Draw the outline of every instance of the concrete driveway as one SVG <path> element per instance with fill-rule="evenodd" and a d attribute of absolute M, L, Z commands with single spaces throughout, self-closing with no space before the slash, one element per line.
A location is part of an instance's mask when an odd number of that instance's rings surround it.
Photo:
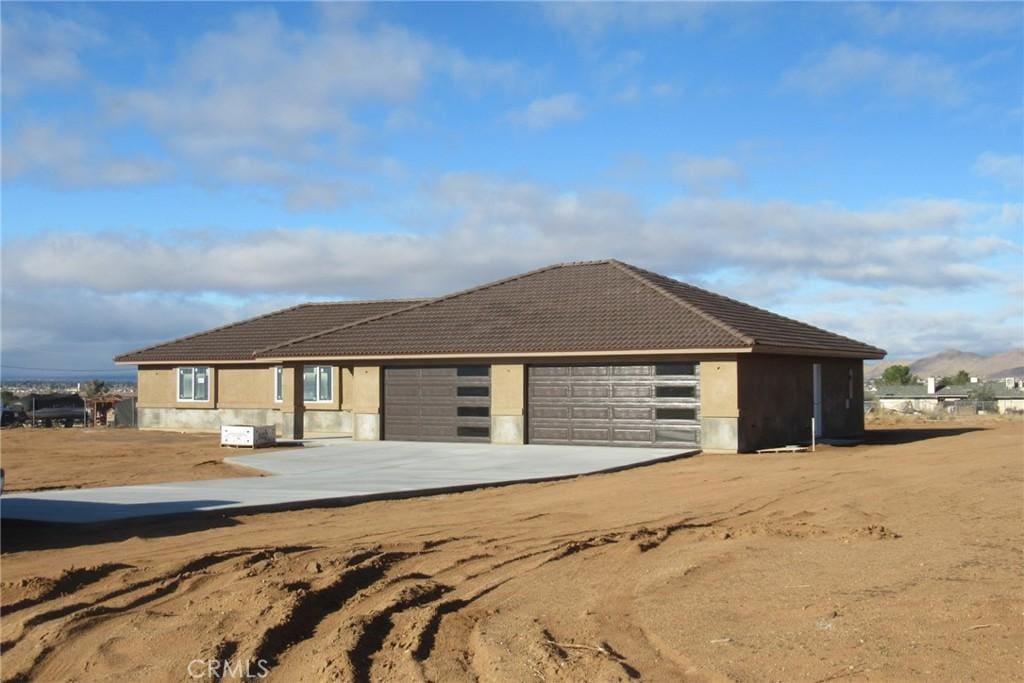
<path fill-rule="evenodd" d="M 297 508 L 317 504 L 356 502 L 362 500 L 464 490 L 484 485 L 544 480 L 630 467 L 695 453 L 673 449 L 529 445 L 522 446 L 452 443 L 362 442 L 341 439 L 320 441 L 301 449 L 277 449 L 224 458 L 227 462 L 256 468 L 272 474 L 266 477 L 239 478 L 103 488 L 61 490 L 0 496 L 0 517 L 44 522 L 89 523 L 160 515 L 222 510 L 248 510 Z"/>

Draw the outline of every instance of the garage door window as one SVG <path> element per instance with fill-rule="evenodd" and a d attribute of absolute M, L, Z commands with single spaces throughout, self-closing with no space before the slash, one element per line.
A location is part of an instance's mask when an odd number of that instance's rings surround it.
<path fill-rule="evenodd" d="M 656 419 L 661 420 L 691 420 L 695 419 L 696 415 L 695 409 L 689 408 L 656 408 Z"/>
<path fill-rule="evenodd" d="M 332 366 L 304 366 L 303 373 L 304 400 L 310 402 L 329 402 L 333 398 L 332 375 Z"/>
<path fill-rule="evenodd" d="M 457 415 L 461 417 L 490 417 L 490 408 L 483 406 L 458 406 L 457 411 Z"/>
<path fill-rule="evenodd" d="M 480 365 L 478 366 L 461 366 L 457 368 L 457 377 L 485 377 L 489 375 L 489 366 L 485 365 Z"/>
<path fill-rule="evenodd" d="M 488 438 L 490 435 L 490 431 L 488 427 L 462 426 L 457 427 L 457 436 L 462 437 L 479 437 Z"/>
<path fill-rule="evenodd" d="M 457 389 L 457 396 L 464 397 L 485 397 L 489 395 L 489 387 L 485 386 L 459 386 Z"/>
<path fill-rule="evenodd" d="M 695 386 L 665 385 L 667 386 L 655 386 L 655 396 L 659 398 L 690 397 L 695 397 Z"/>
<path fill-rule="evenodd" d="M 655 366 L 655 374 L 661 376 L 669 376 L 680 375 L 687 376 L 695 374 L 695 364 L 691 363 L 679 363 L 677 364 L 659 364 Z"/>

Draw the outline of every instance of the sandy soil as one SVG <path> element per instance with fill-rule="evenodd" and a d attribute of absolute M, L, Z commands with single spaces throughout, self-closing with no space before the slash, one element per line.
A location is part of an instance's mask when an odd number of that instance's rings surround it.
<path fill-rule="evenodd" d="M 112 429 L 15 428 L 0 431 L 0 463 L 5 471 L 5 492 L 109 486 L 261 475 L 258 471 L 221 462 L 224 456 L 238 453 L 235 449 L 220 448 L 218 435 Z"/>
<path fill-rule="evenodd" d="M 654 681 L 1019 680 L 1024 669 L 1024 500 L 1024 433 L 1020 421 L 871 431 L 869 445 L 801 454 L 746 456 L 705 455 L 612 474 L 341 508 L 138 523 L 72 532 L 15 526 L 3 528 L 2 641 L 4 680 L 188 680 L 214 660 L 230 661 L 229 679 L 270 670 L 269 680 L 604 681 L 639 679 Z"/>

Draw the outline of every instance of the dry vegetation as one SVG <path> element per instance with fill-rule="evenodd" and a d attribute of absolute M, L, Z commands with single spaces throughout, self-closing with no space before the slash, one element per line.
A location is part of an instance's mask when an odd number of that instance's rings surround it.
<path fill-rule="evenodd" d="M 194 659 L 228 659 L 234 664 L 264 660 L 273 680 L 602 681 L 639 679 L 656 681 L 1015 680 L 1022 674 L 1024 536 L 1022 423 L 1011 421 L 873 429 L 868 445 L 802 454 L 697 457 L 612 474 L 343 508 L 146 522 L 70 530 L 4 526 L 2 647 L 4 680 L 188 680 L 187 665 Z"/>

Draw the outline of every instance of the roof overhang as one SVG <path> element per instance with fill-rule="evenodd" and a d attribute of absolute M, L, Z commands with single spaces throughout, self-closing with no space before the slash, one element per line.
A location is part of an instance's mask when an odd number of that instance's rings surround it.
<path fill-rule="evenodd" d="M 523 359 L 546 358 L 628 358 L 698 356 L 744 354 L 768 354 L 839 358 L 880 359 L 885 357 L 884 350 L 872 355 L 861 352 L 757 345 L 751 347 L 636 350 L 571 351 L 451 353 L 445 354 L 428 353 L 420 354 L 333 354 L 309 356 L 270 355 L 248 359 L 193 359 L 138 361 L 114 361 L 118 365 L 159 366 L 184 364 L 207 365 L 262 365 L 289 362 L 323 361 L 344 361 L 348 362 L 371 361 L 443 360 L 453 361 L 463 359 Z"/>
<path fill-rule="evenodd" d="M 884 358 L 887 354 L 884 350 L 878 349 L 874 352 L 833 350 L 797 347 L 793 346 L 774 346 L 757 344 L 751 349 L 753 353 L 766 354 L 791 355 L 840 358 L 855 358 L 867 360 L 875 360 Z"/>

